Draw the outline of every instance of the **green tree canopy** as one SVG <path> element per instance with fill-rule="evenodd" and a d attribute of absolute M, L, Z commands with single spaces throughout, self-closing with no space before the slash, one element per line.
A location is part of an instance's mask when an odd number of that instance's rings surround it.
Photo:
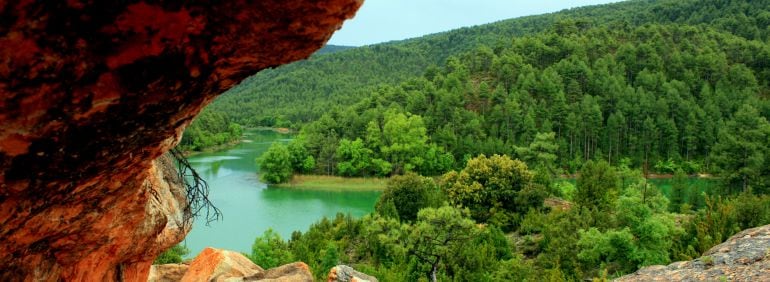
<path fill-rule="evenodd" d="M 466 167 L 459 172 L 452 171 L 444 175 L 442 179 L 442 186 L 451 204 L 470 209 L 472 218 L 480 222 L 492 222 L 497 224 L 501 227 L 509 228 L 514 223 L 512 220 L 515 213 L 525 213 L 528 209 L 541 207 L 544 195 L 533 190 L 538 188 L 531 186 L 533 175 L 528 169 L 526 164 L 518 160 L 514 160 L 507 156 L 494 155 L 490 157 L 481 155 L 468 161 Z M 531 198 L 534 194 L 535 200 Z"/>
<path fill-rule="evenodd" d="M 603 211 L 607 211 L 613 209 L 616 203 L 619 191 L 619 180 L 615 169 L 609 165 L 606 161 L 588 161 L 583 166 L 577 179 L 575 202 L 579 205 L 591 209 L 595 209 Z"/>
<path fill-rule="evenodd" d="M 439 190 L 433 179 L 420 176 L 414 173 L 408 173 L 401 176 L 394 176 L 389 179 L 386 189 L 381 195 L 377 202 L 375 208 L 380 214 L 386 215 L 392 204 L 396 208 L 398 218 L 402 220 L 411 222 L 415 220 L 420 209 L 431 207 L 435 207 L 441 204 L 439 200 Z"/>
<path fill-rule="evenodd" d="M 290 157 L 290 162 L 293 170 L 301 173 L 308 172 L 312 171 L 315 167 L 315 159 L 308 151 L 305 144 L 306 142 L 301 136 L 294 139 L 288 144 L 288 149 Z"/>
<path fill-rule="evenodd" d="M 448 206 L 445 206 L 437 209 L 433 208 L 427 208 L 420 211 L 417 216 L 417 221 L 413 226 L 408 238 L 408 246 L 409 254 L 416 257 L 421 263 L 427 266 L 426 271 L 426 275 L 432 281 L 437 281 L 437 274 L 440 266 L 455 252 L 458 245 L 466 242 L 474 236 L 476 229 L 474 222 L 466 217 L 462 211 L 456 208 Z"/>
<path fill-rule="evenodd" d="M 367 128 L 367 142 L 376 148 L 383 155 L 384 159 L 393 165 L 394 173 L 399 174 L 408 171 L 412 171 L 423 164 L 424 160 L 423 155 L 427 140 L 426 129 L 424 125 L 423 120 L 420 116 L 416 115 L 400 113 L 391 110 L 386 113 L 384 117 L 384 122 L 381 126 L 374 121 L 370 122 Z"/>
<path fill-rule="evenodd" d="M 292 171 L 291 156 L 286 145 L 276 142 L 271 145 L 265 153 L 256 159 L 261 173 L 261 179 L 266 182 L 273 184 L 288 182 L 292 176 Z"/>
<path fill-rule="evenodd" d="M 336 152 L 336 157 L 338 161 L 337 166 L 337 170 L 340 175 L 347 176 L 351 176 L 366 175 L 369 168 L 372 164 L 371 159 L 372 151 L 365 147 L 363 140 L 359 138 L 357 138 L 353 141 L 343 138 L 340 142 Z"/>
<path fill-rule="evenodd" d="M 726 126 L 722 127 L 719 132 L 719 141 L 715 144 L 712 157 L 728 190 L 739 188 L 746 191 L 752 188 L 761 191 L 766 191 L 770 181 L 770 175 L 766 169 L 770 162 L 768 155 L 770 151 L 770 124 L 764 117 L 760 116 L 758 111 L 750 105 L 746 104 L 739 108 L 732 120 L 728 121 Z"/>
<path fill-rule="evenodd" d="M 517 154 L 533 167 L 537 169 L 545 169 L 550 175 L 555 175 L 557 166 L 556 163 L 557 157 L 556 153 L 558 152 L 559 147 L 555 139 L 555 132 L 548 132 L 546 133 L 537 133 L 533 141 L 526 147 L 517 148 Z"/>
<path fill-rule="evenodd" d="M 265 269 L 267 269 L 283 265 L 293 261 L 293 256 L 286 242 L 281 239 L 280 235 L 271 229 L 267 229 L 261 236 L 256 238 L 252 246 L 252 252 L 248 257 L 256 264 Z"/>

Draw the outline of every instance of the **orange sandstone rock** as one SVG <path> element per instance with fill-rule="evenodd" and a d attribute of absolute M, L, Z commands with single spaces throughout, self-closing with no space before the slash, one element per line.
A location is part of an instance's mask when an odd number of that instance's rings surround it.
<path fill-rule="evenodd" d="M 183 264 L 175 264 L 153 265 L 148 280 L 150 282 L 191 281 L 252 281 L 275 282 L 313 282 L 313 276 L 306 264 L 302 262 L 296 262 L 265 270 L 254 264 L 240 253 L 212 248 L 206 248 L 189 265 Z"/>
<path fill-rule="evenodd" d="M 150 282 L 175 282 L 180 281 L 187 271 L 190 265 L 184 264 L 164 264 L 162 265 L 152 265 L 150 269 L 149 274 L 147 281 Z"/>
<path fill-rule="evenodd" d="M 253 275 L 264 271 L 262 268 L 256 265 L 243 255 L 239 253 L 231 251 L 212 248 L 209 247 L 204 249 L 191 263 L 187 271 L 180 281 L 184 282 L 207 281 L 224 281 L 230 278 L 236 278 Z"/>
<path fill-rule="evenodd" d="M 313 282 L 313 276 L 309 269 L 308 265 L 302 262 L 296 262 L 294 263 L 288 264 L 273 268 L 257 274 L 243 278 L 244 281 L 280 282 Z"/>

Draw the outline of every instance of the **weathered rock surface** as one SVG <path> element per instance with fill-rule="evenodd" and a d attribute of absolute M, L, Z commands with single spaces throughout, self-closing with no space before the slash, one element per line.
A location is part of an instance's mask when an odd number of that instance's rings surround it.
<path fill-rule="evenodd" d="M 378 282 L 378 279 L 372 276 L 357 271 L 351 267 L 346 265 L 338 265 L 329 270 L 327 278 L 327 282 Z"/>
<path fill-rule="evenodd" d="M 313 276 L 306 264 L 302 262 L 297 262 L 270 269 L 264 270 L 239 253 L 231 251 L 212 248 L 206 248 L 188 265 L 178 264 L 153 265 L 147 281 L 154 282 L 177 281 L 249 281 L 282 282 L 313 282 Z"/>
<path fill-rule="evenodd" d="M 314 282 L 312 273 L 309 269 L 308 265 L 302 262 L 296 262 L 294 263 L 288 264 L 270 269 L 264 272 L 260 273 L 244 278 L 243 281 L 281 282 Z"/>
<path fill-rule="evenodd" d="M 0 281 L 75 281 L 146 280 L 152 259 L 161 251 L 180 241 L 185 229 L 177 224 L 183 202 L 175 190 L 163 190 L 168 172 L 159 173 L 157 159 L 176 144 L 184 128 L 203 107 L 236 83 L 259 70 L 304 58 L 322 46 L 345 19 L 350 18 L 361 4 L 361 0 L 166 1 L 0 1 L 0 173 Z"/>
<path fill-rule="evenodd" d="M 770 225 L 745 230 L 733 236 L 725 242 L 712 248 L 701 257 L 692 261 L 676 262 L 666 266 L 651 266 L 643 268 L 632 274 L 621 277 L 615 281 L 770 281 Z"/>
<path fill-rule="evenodd" d="M 174 282 L 181 281 L 183 277 L 189 268 L 189 265 L 185 264 L 164 264 L 162 265 L 152 265 L 150 269 L 147 281 L 152 282 Z"/>
<path fill-rule="evenodd" d="M 205 248 L 191 263 L 181 281 L 187 281 L 191 282 L 198 281 L 224 281 L 230 278 L 240 278 L 256 274 L 264 271 L 263 269 L 252 262 L 245 256 L 237 252 L 212 248 Z"/>

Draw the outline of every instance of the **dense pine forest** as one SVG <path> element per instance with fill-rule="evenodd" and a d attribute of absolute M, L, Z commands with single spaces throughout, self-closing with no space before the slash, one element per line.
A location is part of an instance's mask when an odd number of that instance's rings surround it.
<path fill-rule="evenodd" d="M 732 34 L 745 39 L 766 42 L 769 34 L 770 16 L 768 12 L 768 1 L 729 1 L 671 0 L 657 1 L 643 0 L 591 7 L 578 8 L 557 13 L 513 19 L 485 25 L 470 27 L 412 39 L 349 49 L 338 53 L 314 56 L 308 60 L 261 72 L 245 81 L 218 99 L 208 110 L 226 112 L 233 121 L 246 126 L 298 126 L 318 118 L 330 108 L 337 106 L 344 107 L 372 95 L 380 84 L 395 84 L 423 74 L 429 66 L 444 66 L 447 58 L 485 46 L 494 50 L 509 45 L 516 37 L 546 33 L 570 32 L 570 27 L 583 29 L 604 26 L 630 29 L 651 24 L 666 24 L 700 26 Z"/>
<path fill-rule="evenodd" d="M 602 159 L 614 165 L 628 161 L 629 165 L 661 173 L 672 173 L 678 169 L 693 173 L 741 167 L 759 173 L 765 166 L 744 160 L 766 152 L 768 123 L 765 118 L 770 111 L 766 97 L 770 49 L 767 44 L 704 28 L 651 25 L 632 29 L 595 28 L 569 34 L 550 33 L 516 38 L 510 46 L 493 49 L 484 47 L 449 58 L 443 68 L 430 68 L 423 77 L 415 78 L 395 86 L 381 86 L 374 95 L 346 108 L 327 112 L 316 121 L 306 125 L 299 140 L 318 161 L 317 172 L 350 175 L 390 174 L 413 170 L 425 175 L 436 175 L 452 168 L 452 160 L 461 167 L 468 158 L 480 154 L 507 154 L 529 162 L 535 166 L 545 165 L 550 170 L 574 172 L 587 160 Z M 765 184 L 751 174 L 747 179 L 758 189 Z M 383 169 L 374 160 L 386 161 L 391 169 Z"/>
<path fill-rule="evenodd" d="M 305 61 L 263 72 L 247 80 L 215 102 L 186 131 L 181 145 L 196 149 L 229 142 L 241 134 L 241 126 L 293 127 L 300 132 L 289 145 L 275 144 L 259 160 L 263 180 L 273 183 L 289 181 L 293 172 L 365 177 L 391 177 L 373 213 L 358 220 L 347 215 L 321 220 L 304 233 L 296 232 L 286 241 L 272 231 L 256 239 L 251 259 L 265 268 L 296 260 L 306 261 L 320 279 L 331 266 L 344 262 L 386 281 L 568 281 L 609 278 L 632 272 L 643 266 L 693 259 L 741 229 L 770 223 L 770 11 L 770 1 L 711 0 L 657 1 L 630 1 L 504 21 L 407 40 L 317 54 Z M 672 191 L 666 195 L 646 180 L 653 173 L 672 176 Z M 687 180 L 695 174 L 713 175 L 716 189 L 696 190 Z M 575 183 L 562 180 L 567 175 L 576 177 Z"/>

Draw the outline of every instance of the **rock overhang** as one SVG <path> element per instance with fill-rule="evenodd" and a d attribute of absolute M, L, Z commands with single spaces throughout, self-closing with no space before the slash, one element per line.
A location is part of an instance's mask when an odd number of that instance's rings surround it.
<path fill-rule="evenodd" d="M 83 272 L 122 275 L 126 278 L 145 276 L 152 257 L 169 244 L 168 240 L 149 240 L 131 245 L 117 239 L 137 239 L 110 233 L 118 229 L 131 233 L 134 228 L 145 228 L 148 234 L 160 234 L 164 226 L 146 223 L 153 216 L 145 210 L 152 193 L 145 187 L 157 170 L 153 162 L 177 143 L 184 128 L 206 104 L 244 78 L 260 70 L 305 58 L 323 45 L 344 20 L 352 17 L 363 1 L 357 0 L 309 1 L 305 0 L 223 1 L 70 1 L 22 1 L 0 2 L 0 177 L 0 266 L 16 277 L 37 279 L 79 278 Z M 89 259 L 107 260 L 99 263 L 83 262 Z M 43 277 L 32 277 L 33 273 L 48 273 Z M 113 212 L 114 208 L 123 208 L 124 212 Z"/>

